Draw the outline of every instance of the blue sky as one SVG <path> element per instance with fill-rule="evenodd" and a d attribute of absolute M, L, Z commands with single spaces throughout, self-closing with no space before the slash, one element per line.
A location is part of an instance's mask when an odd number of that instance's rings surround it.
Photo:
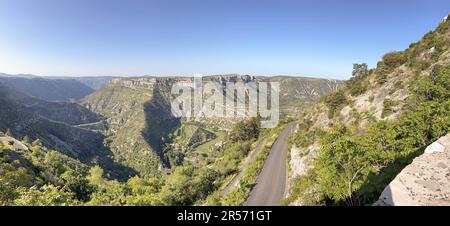
<path fill-rule="evenodd" d="M 177 0 L 151 1 L 129 0 L 0 0 L 0 72 L 17 74 L 24 73 L 52 76 L 91 76 L 108 75 L 115 76 L 221 74 L 234 73 L 258 75 L 288 75 L 313 76 L 344 79 L 350 77 L 353 62 L 366 62 L 372 67 L 388 51 L 406 49 L 410 43 L 418 40 L 427 32 L 434 29 L 450 10 L 450 0 L 349 1 L 310 1 L 218 0 Z"/>

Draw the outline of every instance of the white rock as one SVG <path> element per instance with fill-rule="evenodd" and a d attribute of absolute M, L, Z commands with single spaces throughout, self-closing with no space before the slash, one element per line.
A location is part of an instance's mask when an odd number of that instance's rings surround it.
<path fill-rule="evenodd" d="M 429 154 L 439 152 L 444 152 L 445 148 L 443 145 L 438 142 L 435 142 L 433 143 L 426 148 L 424 153 L 427 154 Z"/>
<path fill-rule="evenodd" d="M 411 164 L 405 167 L 383 191 L 379 199 L 374 205 L 381 206 L 450 206 L 450 134 L 448 134 L 426 148 L 426 153 L 415 158 Z"/>

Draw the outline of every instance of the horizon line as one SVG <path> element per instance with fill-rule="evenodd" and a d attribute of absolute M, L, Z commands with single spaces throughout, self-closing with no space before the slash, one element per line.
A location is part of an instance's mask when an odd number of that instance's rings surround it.
<path fill-rule="evenodd" d="M 0 72 L 0 77 L 14 77 L 31 78 L 35 77 L 38 78 L 59 79 L 82 78 L 101 78 L 99 77 L 108 78 L 131 78 L 154 77 L 197 77 L 202 76 L 200 77 L 221 76 L 245 76 L 245 75 L 257 77 L 283 77 L 306 78 L 326 79 L 335 80 L 340 80 L 344 81 L 349 79 L 342 79 L 336 78 L 340 76 L 326 76 L 316 75 L 318 76 L 312 75 L 291 75 L 287 74 L 265 75 L 256 74 L 240 73 L 235 73 L 213 74 L 204 74 L 182 75 L 152 75 L 148 74 L 140 75 L 122 75 L 118 76 L 108 75 L 97 75 L 75 76 L 69 76 L 47 75 L 41 75 L 26 73 L 16 73 L 12 74 Z"/>

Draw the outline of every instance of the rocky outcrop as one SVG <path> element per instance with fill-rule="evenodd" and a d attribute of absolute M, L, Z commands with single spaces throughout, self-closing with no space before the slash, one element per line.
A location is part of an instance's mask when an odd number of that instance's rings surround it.
<path fill-rule="evenodd" d="M 295 145 L 290 149 L 291 158 L 289 162 L 291 169 L 291 173 L 290 177 L 293 178 L 301 176 L 304 176 L 312 167 L 312 161 L 316 158 L 320 148 L 317 143 L 312 145 L 311 145 L 305 149 L 296 147 Z"/>
<path fill-rule="evenodd" d="M 28 147 L 21 142 L 17 140 L 14 138 L 7 136 L 1 136 L 0 138 L 0 142 L 11 142 L 13 147 L 16 149 L 14 150 L 23 150 L 28 151 Z"/>
<path fill-rule="evenodd" d="M 397 176 L 384 190 L 375 205 L 382 206 L 411 206 L 450 205 L 450 134 L 446 135 L 426 148 L 424 154 L 414 159 L 414 161 L 404 169 Z"/>
<path fill-rule="evenodd" d="M 445 16 L 442 22 L 444 23 L 448 21 L 449 19 L 450 21 L 450 14 L 446 16 Z"/>

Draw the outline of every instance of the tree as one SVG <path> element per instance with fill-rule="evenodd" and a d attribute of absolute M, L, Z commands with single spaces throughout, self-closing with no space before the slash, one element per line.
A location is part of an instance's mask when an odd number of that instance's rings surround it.
<path fill-rule="evenodd" d="M 360 95 L 366 91 L 368 86 L 368 82 L 366 78 L 369 74 L 368 66 L 365 62 L 361 64 L 353 64 L 353 68 L 352 75 L 351 79 L 346 82 L 347 86 L 349 89 L 351 95 L 354 96 Z"/>
<path fill-rule="evenodd" d="M 104 172 L 102 168 L 99 166 L 95 166 L 90 169 L 88 179 L 91 184 L 99 186 L 103 185 L 105 182 L 104 178 L 103 177 Z"/>
<path fill-rule="evenodd" d="M 133 194 L 140 195 L 146 194 L 155 193 L 159 192 L 163 184 L 162 181 L 157 178 L 151 178 L 147 179 L 145 178 L 141 178 L 137 176 L 131 178 L 127 181 L 127 185 L 131 188 Z"/>
<path fill-rule="evenodd" d="M 162 188 L 160 193 L 160 197 L 164 205 L 191 205 L 196 202 L 200 200 L 204 200 L 214 189 L 214 182 L 217 177 L 217 173 L 210 169 L 201 169 L 195 168 L 191 166 L 180 166 L 175 169 L 172 175 L 167 179 L 166 184 Z"/>
<path fill-rule="evenodd" d="M 24 206 L 64 206 L 81 205 L 81 203 L 74 199 L 73 193 L 68 192 L 61 190 L 56 187 L 52 185 L 45 185 L 41 188 L 37 188 L 39 187 L 34 186 L 29 189 L 22 189 L 20 198 L 15 201 L 15 205 Z"/>
<path fill-rule="evenodd" d="M 423 76 L 419 78 L 414 82 L 415 84 L 413 91 L 414 95 L 413 104 L 414 108 L 410 115 L 417 119 L 426 128 L 424 136 L 429 141 L 437 137 L 445 135 L 449 130 L 450 112 L 450 66 L 436 65 L 429 76 Z"/>
<path fill-rule="evenodd" d="M 163 182 L 157 178 L 150 178 L 148 179 L 135 176 L 128 180 L 127 185 L 131 191 L 131 195 L 127 196 L 127 204 L 131 205 L 146 206 L 163 205 L 159 197 L 159 193 L 163 184 Z"/>
<path fill-rule="evenodd" d="M 66 171 L 61 175 L 61 179 L 63 184 L 63 188 L 64 190 L 72 192 L 79 201 L 85 202 L 89 200 L 91 194 L 94 190 L 93 186 L 89 184 L 89 182 L 80 172 L 75 170 L 70 169 Z"/>
<path fill-rule="evenodd" d="M 5 161 L 4 157 L 0 155 L 0 206 L 5 205 L 12 205 L 15 199 L 19 197 L 18 188 L 26 188 L 29 184 L 32 178 L 27 173 L 26 169 L 22 167 L 18 168 L 12 163 L 3 162 Z"/>
<path fill-rule="evenodd" d="M 166 184 L 162 188 L 161 195 L 161 199 L 165 205 L 188 205 L 192 204 L 195 200 L 195 190 L 196 186 L 194 184 L 192 179 L 194 175 L 194 168 L 190 166 L 185 166 L 181 167 L 177 167 L 174 171 L 172 175 L 168 178 Z"/>
<path fill-rule="evenodd" d="M 336 202 L 344 201 L 349 205 L 354 205 L 353 193 L 362 186 L 370 172 L 374 172 L 378 170 L 375 163 L 376 158 L 373 151 L 365 149 L 363 145 L 353 138 L 347 128 L 341 125 L 337 129 L 331 131 L 322 139 L 322 147 L 318 158 L 314 164 L 317 174 L 318 187 L 319 191 Z"/>
<path fill-rule="evenodd" d="M 360 78 L 364 77 L 369 74 L 368 65 L 365 63 L 360 64 L 356 63 L 357 64 L 353 64 L 353 68 L 352 75 L 353 78 Z"/>
<path fill-rule="evenodd" d="M 105 179 L 102 185 L 96 187 L 97 191 L 91 194 L 91 200 L 86 204 L 91 205 L 103 205 L 110 206 L 108 205 L 118 206 L 127 204 L 127 196 L 130 195 L 130 192 L 126 185 L 117 181 L 107 181 Z"/>
<path fill-rule="evenodd" d="M 341 90 L 330 94 L 325 97 L 325 103 L 329 109 L 328 113 L 328 117 L 330 118 L 334 117 L 334 114 L 342 109 L 345 104 L 347 104 L 347 97 L 343 91 Z"/>
<path fill-rule="evenodd" d="M 247 141 L 258 138 L 261 129 L 260 124 L 261 119 L 259 115 L 257 116 L 259 117 L 253 117 L 249 119 L 235 125 L 230 133 L 230 140 L 234 142 L 241 141 Z"/>

